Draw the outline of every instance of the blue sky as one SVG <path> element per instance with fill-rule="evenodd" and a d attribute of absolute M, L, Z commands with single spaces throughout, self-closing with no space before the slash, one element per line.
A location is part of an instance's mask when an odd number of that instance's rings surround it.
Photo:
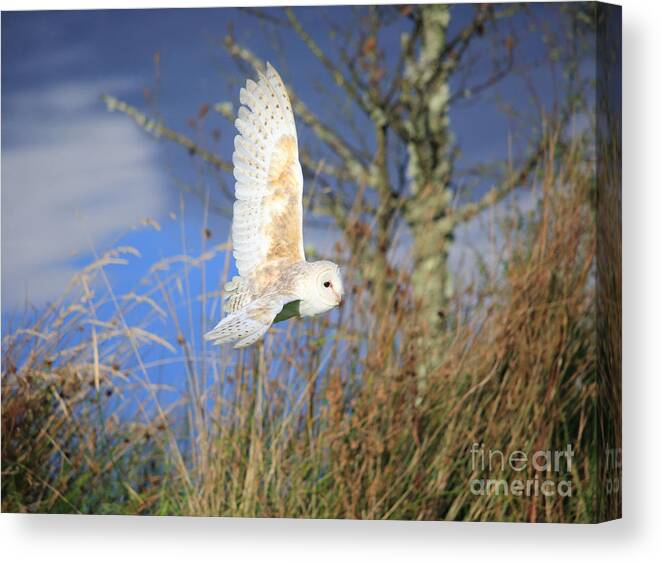
<path fill-rule="evenodd" d="M 169 126 L 194 136 L 187 122 L 203 104 L 230 101 L 236 105 L 239 85 L 243 80 L 220 43 L 230 25 L 238 39 L 264 58 L 274 62 L 308 105 L 330 120 L 337 108 L 325 102 L 314 85 L 328 83 L 323 71 L 293 34 L 283 38 L 284 59 L 274 51 L 271 33 L 252 17 L 236 9 L 178 9 L 166 10 L 26 12 L 2 13 L 2 286 L 3 316 L 22 307 L 26 301 L 38 306 L 59 296 L 74 271 L 91 259 L 91 246 L 99 252 L 120 241 L 139 248 L 143 258 L 114 276 L 119 289 L 132 286 L 150 263 L 182 251 L 178 182 L 193 186 L 202 193 L 218 189 L 212 177 L 203 173 L 180 148 L 154 141 L 122 115 L 107 113 L 98 96 L 107 92 L 147 110 L 143 89 L 155 87 L 154 53 L 160 53 L 158 111 Z M 462 151 L 460 166 L 507 155 L 508 137 L 515 129 L 502 111 L 497 110 L 499 97 L 521 110 L 530 110 L 530 91 L 522 79 L 513 76 L 484 98 L 452 110 L 452 128 Z M 325 48 L 332 44 L 326 37 L 326 20 L 341 24 L 350 14 L 347 8 L 298 9 L 299 17 Z M 199 199 L 187 196 L 185 216 L 188 250 L 199 249 L 203 214 Z M 220 130 L 221 140 L 213 149 L 229 161 L 234 132 L 230 124 L 211 111 L 204 126 Z M 521 29 L 522 51 L 531 60 L 544 53 L 540 34 Z M 536 69 L 529 75 L 545 101 L 551 100 L 552 80 L 547 69 Z M 228 220 L 211 214 L 212 244 L 226 241 L 229 228 Z M 472 14 L 472 6 L 456 6 L 452 12 L 452 32 L 465 23 Z M 387 56 L 400 42 L 396 27 L 384 39 Z M 161 223 L 162 231 L 139 227 L 146 217 Z M 313 243 L 325 239 L 306 227 L 306 238 Z M 526 139 L 518 137 L 513 150 L 521 150 Z M 549 19 L 543 8 L 536 8 L 544 21 Z"/>

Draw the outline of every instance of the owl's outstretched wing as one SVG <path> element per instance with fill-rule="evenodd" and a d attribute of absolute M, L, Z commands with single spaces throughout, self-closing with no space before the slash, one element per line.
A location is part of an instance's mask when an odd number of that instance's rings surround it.
<path fill-rule="evenodd" d="M 266 75 L 261 74 L 257 83 L 249 79 L 240 92 L 241 105 L 235 125 L 239 132 L 235 139 L 235 150 L 233 155 L 234 175 L 236 180 L 234 212 L 232 230 L 234 254 L 241 278 L 251 278 L 258 291 L 263 290 L 274 273 L 290 264 L 305 260 L 302 233 L 302 200 L 303 178 L 298 156 L 298 141 L 291 105 L 283 82 L 273 67 L 268 63 Z"/>
<path fill-rule="evenodd" d="M 272 324 L 275 318 L 282 310 L 284 305 L 293 299 L 291 295 L 270 294 L 259 298 L 249 303 L 245 307 L 226 316 L 210 331 L 204 335 L 205 339 L 217 345 L 229 342 L 236 342 L 234 348 L 241 348 L 251 345 L 261 338 Z"/>

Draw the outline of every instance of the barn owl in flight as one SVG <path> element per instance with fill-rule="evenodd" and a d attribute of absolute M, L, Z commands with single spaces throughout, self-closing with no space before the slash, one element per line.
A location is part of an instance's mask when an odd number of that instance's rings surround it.
<path fill-rule="evenodd" d="M 226 284 L 223 308 L 226 316 L 204 338 L 216 344 L 235 342 L 235 348 L 242 348 L 257 342 L 273 323 L 296 316 L 303 317 L 324 313 L 338 305 L 342 299 L 343 288 L 338 265 L 328 261 L 307 262 L 305 258 L 302 231 L 302 202 L 303 176 L 299 161 L 297 136 L 293 113 L 286 89 L 279 75 L 271 65 L 267 64 L 266 75 L 260 73 L 258 83 L 249 79 L 240 92 L 241 105 L 235 125 L 239 133 L 234 140 L 235 150 L 233 154 L 234 176 L 236 181 L 232 228 L 233 252 L 239 274 Z"/>

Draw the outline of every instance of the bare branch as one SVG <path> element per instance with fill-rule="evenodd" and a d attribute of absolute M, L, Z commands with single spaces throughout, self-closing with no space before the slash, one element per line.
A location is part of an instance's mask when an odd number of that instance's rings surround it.
<path fill-rule="evenodd" d="M 481 82 L 472 86 L 464 87 L 460 88 L 458 92 L 451 96 L 447 103 L 450 105 L 457 101 L 473 97 L 492 87 L 505 78 L 510 73 L 514 66 L 513 49 L 508 49 L 508 59 L 504 66 L 495 70 L 491 75 Z"/>
<path fill-rule="evenodd" d="M 393 190 L 389 179 L 388 162 L 388 131 L 386 125 L 376 126 L 376 138 L 377 146 L 373 166 L 374 170 L 373 175 L 375 182 L 376 189 L 380 199 L 376 217 L 379 231 L 379 244 L 384 252 L 387 247 L 387 238 L 391 224 L 395 209 L 394 201 L 397 196 Z"/>
<path fill-rule="evenodd" d="M 493 17 L 493 7 L 487 4 L 483 4 L 478 7 L 471 23 L 466 26 L 452 39 L 448 41 L 440 56 L 445 57 L 454 52 L 458 53 L 458 58 L 464 53 L 471 42 L 477 36 L 481 36 L 484 32 L 484 27 L 488 20 Z"/>
<path fill-rule="evenodd" d="M 355 85 L 348 80 L 345 76 L 323 52 L 314 40 L 303 27 L 291 8 L 286 8 L 285 12 L 294 29 L 309 49 L 327 70 L 337 85 L 345 90 L 360 106 L 367 114 L 371 115 L 376 108 L 368 101 L 367 97 L 360 94 Z"/>
<path fill-rule="evenodd" d="M 416 17 L 412 33 L 403 35 L 401 43 L 400 53 L 390 87 L 385 96 L 384 103 L 388 104 L 393 98 L 398 89 L 405 85 L 410 86 L 404 71 L 406 65 L 411 66 L 415 55 L 415 47 L 421 32 L 421 26 L 420 19 Z M 406 106 L 405 96 L 403 100 Z"/>
<path fill-rule="evenodd" d="M 262 9 L 255 7 L 239 7 L 238 9 L 254 17 L 265 21 L 278 26 L 289 28 L 291 27 L 288 21 L 287 21 L 267 12 Z"/>
<path fill-rule="evenodd" d="M 354 178 L 342 167 L 330 164 L 323 159 L 317 161 L 312 154 L 303 147 L 300 147 L 299 152 L 299 158 L 304 174 L 312 178 L 321 173 L 326 174 L 340 181 L 347 182 L 355 182 Z"/>
<path fill-rule="evenodd" d="M 544 152 L 544 141 L 541 141 L 536 149 L 516 171 L 510 174 L 499 184 L 493 187 L 478 201 L 465 204 L 456 211 L 452 213 L 451 217 L 454 224 L 458 224 L 469 220 L 481 212 L 497 203 L 516 188 L 524 184 L 533 172 L 540 161 Z"/>
<path fill-rule="evenodd" d="M 231 171 L 233 167 L 231 162 L 224 161 L 217 156 L 204 149 L 188 137 L 149 118 L 144 114 L 132 106 L 110 95 L 103 95 L 102 99 L 105 103 L 108 111 L 118 111 L 127 115 L 138 125 L 156 138 L 163 138 L 173 141 L 187 149 L 191 155 L 196 155 L 215 167 L 220 170 L 227 171 Z"/>

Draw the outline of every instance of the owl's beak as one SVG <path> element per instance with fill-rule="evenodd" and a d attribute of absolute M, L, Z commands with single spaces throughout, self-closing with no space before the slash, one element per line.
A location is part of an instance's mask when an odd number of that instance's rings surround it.
<path fill-rule="evenodd" d="M 336 298 L 337 303 L 336 304 L 338 307 L 342 302 L 342 294 L 339 293 L 333 289 L 333 292 Z"/>

